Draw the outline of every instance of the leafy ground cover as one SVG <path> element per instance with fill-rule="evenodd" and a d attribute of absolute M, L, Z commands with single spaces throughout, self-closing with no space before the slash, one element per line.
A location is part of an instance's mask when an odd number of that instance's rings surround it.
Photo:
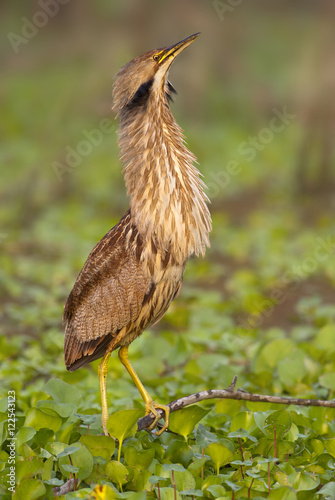
<path fill-rule="evenodd" d="M 109 362 L 108 395 L 111 413 L 107 428 L 117 440 L 101 435 L 98 360 L 86 368 L 67 374 L 63 361 L 62 305 L 92 245 L 118 220 L 127 207 L 114 133 L 108 134 L 78 166 L 58 177 L 53 161 L 64 162 L 66 144 L 76 148 L 85 131 L 97 130 L 102 119 L 112 115 L 100 96 L 107 92 L 96 76 L 87 77 L 93 56 L 85 64 L 64 50 L 61 68 L 56 53 L 47 63 L 36 40 L 27 45 L 26 60 L 8 57 L 3 78 L 4 103 L 0 127 L 6 140 L 0 151 L 0 161 L 8 167 L 1 171 L 0 195 L 4 208 L 0 213 L 0 295 L 1 319 L 0 352 L 0 495 L 2 499 L 27 500 L 54 498 L 55 488 L 75 477 L 76 490 L 61 497 L 96 499 L 120 498 L 173 500 L 199 498 L 294 500 L 335 499 L 335 410 L 220 400 L 207 401 L 172 414 L 170 431 L 159 437 L 144 431 L 136 432 L 136 421 L 143 413 L 142 401 L 116 355 Z M 239 376 L 237 386 L 250 392 L 332 400 L 335 387 L 335 268 L 334 177 L 325 180 L 325 161 L 320 143 L 312 143 L 299 114 L 299 99 L 290 101 L 289 112 L 298 115 L 267 143 L 269 133 L 260 132 L 270 124 L 275 109 L 283 112 L 286 104 L 279 84 L 289 87 L 289 66 L 273 64 L 278 39 L 270 33 L 280 33 L 282 20 L 271 18 L 267 27 L 269 44 L 255 34 L 262 21 L 258 14 L 254 20 L 238 21 L 255 32 L 235 55 L 237 67 L 254 57 L 250 71 L 273 90 L 267 102 L 254 101 L 229 78 L 222 93 L 222 74 L 208 82 L 211 91 L 201 95 L 203 118 L 198 120 L 181 105 L 188 91 L 181 89 L 174 108 L 187 134 L 190 149 L 198 155 L 212 201 L 213 227 L 210 250 L 205 258 L 189 261 L 182 292 L 159 325 L 145 333 L 130 346 L 130 359 L 154 399 L 164 403 L 201 390 L 228 387 L 235 375 Z M 285 37 L 280 39 L 283 59 L 294 64 L 318 21 L 306 18 L 305 29 L 293 15 L 291 23 L 286 20 Z M 15 444 L 16 492 L 9 491 L 13 436 Z M 302 175 L 299 168 L 300 149 L 309 148 L 312 160 Z M 245 142 L 255 136 L 259 142 L 247 155 Z M 299 30 L 301 45 L 295 45 L 295 61 L 289 58 Z M 106 61 L 98 59 L 96 73 L 100 76 Z M 313 71 L 308 85 L 317 84 Z M 7 397 L 15 393 L 14 407 Z M 303 70 L 296 78 L 306 79 Z M 95 101 L 97 110 L 86 103 Z M 11 419 L 15 409 L 15 430 Z"/>

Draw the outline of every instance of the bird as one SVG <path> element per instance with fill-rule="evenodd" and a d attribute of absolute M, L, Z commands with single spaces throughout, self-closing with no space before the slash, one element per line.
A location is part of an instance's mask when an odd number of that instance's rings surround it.
<path fill-rule="evenodd" d="M 131 206 L 120 220 L 93 248 L 77 278 L 64 306 L 63 320 L 65 327 L 64 354 L 66 370 L 73 371 L 95 360 L 102 358 L 98 368 L 101 399 L 101 423 L 105 435 L 109 435 L 107 429 L 108 411 L 107 388 L 108 361 L 112 352 L 117 349 L 120 360 L 128 372 L 144 401 L 146 414 L 153 413 L 154 420 L 149 430 L 157 428 L 158 420 L 164 417 L 164 423 L 155 434 L 160 435 L 169 427 L 169 407 L 153 401 L 128 359 L 128 347 L 145 330 L 159 322 L 181 289 L 186 262 L 192 257 L 205 254 L 206 248 L 210 246 L 211 216 L 208 206 L 210 202 L 205 192 L 206 187 L 196 166 L 196 157 L 188 150 L 183 132 L 173 117 L 170 106 L 173 94 L 177 93 L 169 79 L 169 70 L 176 57 L 198 37 L 200 33 L 196 33 L 168 47 L 152 50 L 135 58 L 123 66 L 116 75 L 113 91 L 113 108 L 119 121 L 117 133 L 125 182 Z"/>

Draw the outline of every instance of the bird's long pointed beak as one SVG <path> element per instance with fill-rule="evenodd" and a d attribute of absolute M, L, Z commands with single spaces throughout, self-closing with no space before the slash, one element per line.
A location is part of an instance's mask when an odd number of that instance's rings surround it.
<path fill-rule="evenodd" d="M 196 33 L 192 35 L 171 46 L 164 49 L 163 49 L 160 54 L 159 52 L 160 58 L 159 62 L 160 64 L 165 61 L 170 57 L 174 57 L 184 50 L 187 47 L 200 35 L 200 33 Z"/>

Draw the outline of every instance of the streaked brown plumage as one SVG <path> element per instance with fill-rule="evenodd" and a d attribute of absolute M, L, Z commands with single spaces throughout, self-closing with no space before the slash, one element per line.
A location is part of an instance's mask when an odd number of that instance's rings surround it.
<path fill-rule="evenodd" d="M 64 351 L 66 368 L 71 371 L 103 356 L 99 369 L 102 404 L 102 425 L 107 435 L 106 423 L 108 416 L 106 394 L 107 363 L 111 352 L 120 346 L 119 356 L 135 382 L 145 402 L 147 414 L 151 411 L 156 415 L 154 426 L 159 418 L 157 407 L 165 410 L 165 429 L 168 424 L 168 408 L 153 402 L 130 365 L 127 356 L 127 346 L 146 329 L 160 320 L 180 290 L 187 259 L 193 255 L 203 254 L 209 243 L 208 235 L 211 228 L 211 221 L 200 175 L 192 163 L 197 160 L 186 148 L 181 130 L 171 114 L 169 100 L 174 89 L 167 79 L 169 69 L 175 56 L 196 39 L 197 33 L 170 47 L 151 51 L 134 59 L 119 70 L 114 88 L 114 108 L 119 118 L 118 133 L 127 190 L 130 197 L 130 208 L 115 227 L 110 230 L 91 252 L 66 302 L 63 317 L 66 327 Z"/>

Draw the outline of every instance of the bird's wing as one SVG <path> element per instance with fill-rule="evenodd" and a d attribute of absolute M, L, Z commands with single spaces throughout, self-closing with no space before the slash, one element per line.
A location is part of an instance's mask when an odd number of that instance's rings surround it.
<path fill-rule="evenodd" d="M 143 301 L 150 288 L 150 279 L 144 275 L 139 257 L 135 252 L 130 250 L 131 247 L 140 249 L 140 238 L 131 222 L 131 218 L 129 210 L 115 227 L 110 230 L 93 249 L 77 279 L 65 305 L 63 319 L 66 325 L 64 350 L 66 367 L 72 370 L 102 356 L 109 344 L 122 328 L 133 322 L 139 315 Z"/>

